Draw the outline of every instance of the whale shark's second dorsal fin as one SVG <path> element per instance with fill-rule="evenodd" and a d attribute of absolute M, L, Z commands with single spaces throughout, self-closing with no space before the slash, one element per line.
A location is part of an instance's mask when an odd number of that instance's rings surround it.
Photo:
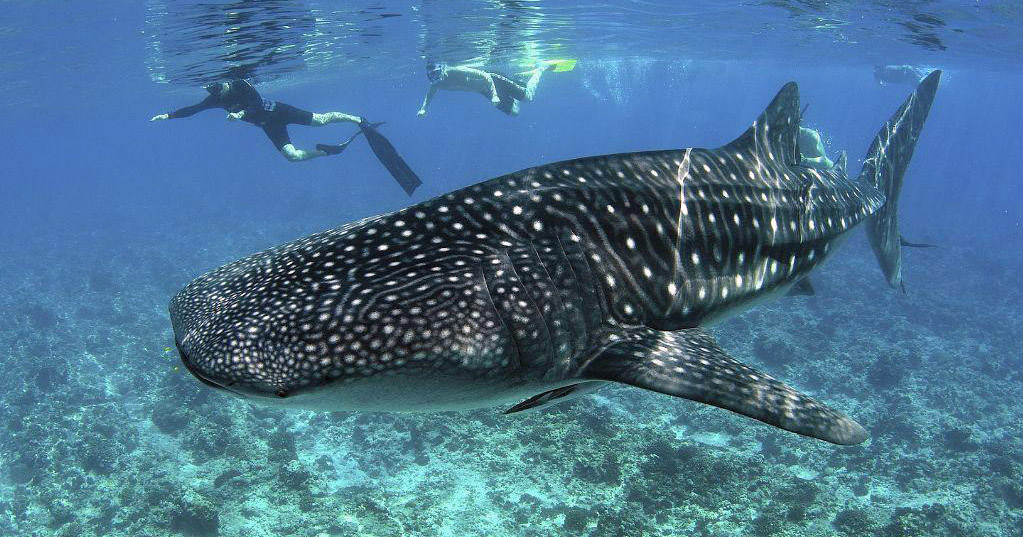
<path fill-rule="evenodd" d="M 744 133 L 721 149 L 731 152 L 741 152 L 752 151 L 759 155 L 784 159 L 785 164 L 794 165 L 801 162 L 797 142 L 800 113 L 798 88 L 795 82 L 785 84 L 765 110 Z"/>
<path fill-rule="evenodd" d="M 840 154 L 832 169 L 832 171 L 838 172 L 842 174 L 847 174 L 847 163 L 848 159 L 847 152 L 843 150 Z"/>

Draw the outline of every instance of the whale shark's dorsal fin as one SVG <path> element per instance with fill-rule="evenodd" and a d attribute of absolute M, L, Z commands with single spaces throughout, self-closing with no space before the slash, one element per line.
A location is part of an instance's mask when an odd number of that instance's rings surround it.
<path fill-rule="evenodd" d="M 847 152 L 843 150 L 840 154 L 839 157 L 832 168 L 833 171 L 838 172 L 844 175 L 847 174 L 847 163 L 848 159 Z"/>
<path fill-rule="evenodd" d="M 765 110 L 744 133 L 721 149 L 732 152 L 738 151 L 743 152 L 751 150 L 760 155 L 782 158 L 786 164 L 793 165 L 800 163 L 800 157 L 797 142 L 800 113 L 798 88 L 795 82 L 786 83 Z"/>
<path fill-rule="evenodd" d="M 719 347 L 711 335 L 700 327 L 669 332 L 646 329 L 638 329 L 609 346 L 582 369 L 580 377 L 587 380 L 613 381 L 721 407 L 756 419 L 783 429 L 838 444 L 858 444 L 867 438 L 867 432 L 853 420 L 782 383 L 734 359 Z"/>

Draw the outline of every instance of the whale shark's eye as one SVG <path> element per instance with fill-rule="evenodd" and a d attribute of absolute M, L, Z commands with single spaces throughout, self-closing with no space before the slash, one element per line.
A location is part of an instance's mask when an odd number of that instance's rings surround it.
<path fill-rule="evenodd" d="M 276 392 L 276 396 L 280 398 L 285 398 L 289 395 L 287 391 L 282 389 L 278 389 Z"/>

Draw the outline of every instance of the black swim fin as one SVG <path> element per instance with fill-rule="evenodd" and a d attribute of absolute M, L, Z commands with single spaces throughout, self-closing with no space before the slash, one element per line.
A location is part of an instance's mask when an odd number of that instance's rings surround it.
<path fill-rule="evenodd" d="M 355 133 L 342 143 L 337 145 L 321 144 L 316 144 L 316 149 L 324 152 L 330 155 L 336 155 L 342 153 L 355 138 L 362 134 L 361 130 Z M 370 124 L 374 128 L 384 124 L 384 122 Z"/>
<path fill-rule="evenodd" d="M 397 152 L 393 145 L 375 129 L 381 123 L 373 124 L 364 119 L 360 124 L 361 132 L 366 138 L 375 155 L 410 197 L 415 189 L 423 183 Z"/>

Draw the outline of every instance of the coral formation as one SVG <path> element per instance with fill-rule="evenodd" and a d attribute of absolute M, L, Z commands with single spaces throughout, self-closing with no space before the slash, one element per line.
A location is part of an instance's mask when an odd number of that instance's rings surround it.
<path fill-rule="evenodd" d="M 82 259 L 78 273 L 38 252 L 34 272 L 3 271 L 9 282 L 0 304 L 17 315 L 0 317 L 6 388 L 0 395 L 0 458 L 0 534 L 107 535 L 379 535 L 764 535 L 816 536 L 835 535 L 1014 535 L 1023 524 L 1023 452 L 1018 341 L 1023 325 L 1014 308 L 1023 301 L 1014 285 L 990 286 L 981 274 L 959 272 L 953 279 L 936 267 L 962 266 L 964 251 L 936 250 L 912 276 L 915 290 L 908 297 L 885 288 L 862 241 L 853 241 L 837 262 L 815 275 L 816 296 L 781 298 L 713 328 L 721 342 L 736 355 L 846 411 L 864 424 L 873 437 L 863 445 L 843 448 L 789 434 L 711 407 L 614 385 L 577 401 L 522 415 L 502 416 L 498 409 L 424 415 L 293 412 L 251 405 L 204 387 L 179 368 L 163 307 L 169 292 L 188 278 L 184 271 L 167 271 L 166 253 L 154 248 L 131 254 L 138 261 Z M 224 261 L 203 250 L 184 260 L 195 266 L 212 266 Z M 248 249 L 227 236 L 218 251 L 227 259 Z M 983 300 L 992 287 L 1014 297 Z M 955 299 L 972 292 L 972 302 Z"/>

